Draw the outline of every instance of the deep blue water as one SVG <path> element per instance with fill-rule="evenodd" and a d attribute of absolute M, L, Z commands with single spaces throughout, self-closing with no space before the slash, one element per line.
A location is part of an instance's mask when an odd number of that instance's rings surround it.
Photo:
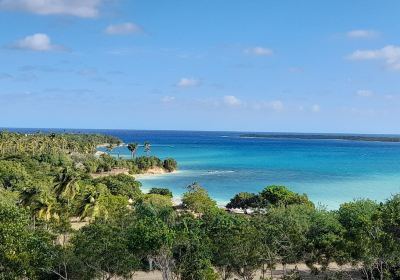
<path fill-rule="evenodd" d="M 184 192 L 187 185 L 197 182 L 207 189 L 212 197 L 221 203 L 225 203 L 235 194 L 242 191 L 257 192 L 266 186 L 274 184 L 285 185 L 294 191 L 307 194 L 316 203 L 320 203 L 331 208 L 337 208 L 339 204 L 357 198 L 369 198 L 380 201 L 387 199 L 393 194 L 400 193 L 400 143 L 366 142 L 339 140 L 308 140 L 284 139 L 239 138 L 240 132 L 199 132 L 165 131 L 101 130 L 78 130 L 84 132 L 93 132 L 109 134 L 121 138 L 125 143 L 134 142 L 142 143 L 147 140 L 152 143 L 151 154 L 162 158 L 173 157 L 178 161 L 179 173 L 142 178 L 143 188 L 147 189 L 154 186 L 170 188 L 177 197 Z M 130 153 L 124 146 L 114 149 L 114 153 L 129 158 Z M 142 154 L 142 147 L 138 153 Z"/>

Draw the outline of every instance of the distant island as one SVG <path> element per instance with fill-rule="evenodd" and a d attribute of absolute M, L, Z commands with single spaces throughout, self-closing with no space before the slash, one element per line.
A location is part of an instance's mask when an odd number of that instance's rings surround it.
<path fill-rule="evenodd" d="M 356 141 L 377 142 L 400 142 L 400 136 L 384 135 L 358 135 L 336 134 L 319 134 L 297 133 L 294 134 L 290 133 L 250 133 L 246 134 L 241 134 L 240 137 L 243 138 L 259 138 L 282 139 L 293 139 L 316 140 L 343 140 Z"/>

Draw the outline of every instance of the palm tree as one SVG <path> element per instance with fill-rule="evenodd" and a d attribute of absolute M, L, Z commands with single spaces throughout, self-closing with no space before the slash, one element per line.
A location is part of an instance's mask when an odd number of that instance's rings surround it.
<path fill-rule="evenodd" d="M 22 191 L 20 195 L 20 199 L 19 203 L 23 206 L 29 208 L 32 214 L 33 226 L 35 228 L 37 219 L 42 219 L 40 220 L 48 221 L 52 218 L 58 218 L 59 216 L 56 209 L 56 203 L 51 195 L 47 192 L 40 190 L 36 188 L 30 188 Z"/>
<path fill-rule="evenodd" d="M 150 143 L 146 141 L 144 144 L 144 150 L 147 156 L 149 155 L 151 147 Z"/>
<path fill-rule="evenodd" d="M 87 188 L 82 200 L 80 202 L 77 210 L 77 214 L 81 219 L 88 218 L 93 221 L 96 217 L 102 216 L 107 218 L 108 214 L 107 208 L 103 204 L 102 202 L 107 194 L 106 193 L 106 188 L 101 184 Z"/>
<path fill-rule="evenodd" d="M 55 179 L 54 182 L 54 190 L 56 195 L 58 199 L 63 198 L 67 198 L 67 199 L 69 203 L 69 199 L 73 199 L 76 193 L 77 187 L 76 182 L 78 178 L 78 174 L 66 167 L 58 175 Z"/>
<path fill-rule="evenodd" d="M 135 156 L 138 146 L 138 143 L 131 143 L 127 145 L 128 150 L 132 153 L 131 154 L 132 159 L 136 157 Z"/>

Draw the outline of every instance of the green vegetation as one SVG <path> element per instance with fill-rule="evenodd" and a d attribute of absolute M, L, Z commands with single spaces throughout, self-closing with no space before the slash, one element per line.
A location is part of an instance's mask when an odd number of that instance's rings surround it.
<path fill-rule="evenodd" d="M 119 174 L 117 175 L 112 175 L 95 179 L 93 181 L 97 184 L 104 184 L 112 195 L 120 195 L 125 196 L 131 198 L 139 197 L 141 194 L 140 186 L 142 185 L 131 176 L 123 174 Z"/>
<path fill-rule="evenodd" d="M 209 280 L 237 278 L 243 280 L 259 279 L 255 272 L 261 272 L 262 279 L 269 279 L 276 271 L 277 264 L 284 267 L 283 279 L 301 279 L 302 275 L 297 271 L 289 271 L 286 265 L 304 263 L 311 269 L 311 276 L 326 279 L 399 279 L 400 271 L 400 194 L 380 204 L 370 200 L 357 200 L 343 204 L 336 212 L 316 207 L 305 196 L 295 193 L 283 186 L 269 186 L 257 194 L 241 193 L 233 197 L 228 207 L 246 209 L 249 214 L 234 214 L 218 208 L 215 201 L 210 198 L 206 190 L 196 183 L 189 186 L 182 198 L 182 207 L 174 207 L 171 200 L 172 194 L 168 189 L 154 188 L 146 195 L 141 192 L 139 182 L 126 173 L 93 178 L 92 169 L 88 168 L 88 160 L 98 161 L 92 165 L 113 163 L 119 167 L 130 164 L 139 170 L 162 165 L 166 162 L 149 156 L 125 160 L 114 159 L 106 155 L 104 159 L 91 156 L 96 146 L 105 140 L 102 136 L 32 135 L 22 135 L 3 133 L 1 144 L 3 148 L 0 158 L 0 279 L 135 279 L 135 271 L 160 270 L 163 280 Z M 352 268 L 336 275 L 328 270 L 332 262 Z M 40 141 L 47 144 L 30 144 L 46 147 L 40 150 L 31 149 L 24 137 L 29 137 L 31 142 Z"/>
<path fill-rule="evenodd" d="M 304 205 L 308 205 L 310 207 L 314 207 L 313 203 L 308 199 L 307 195 L 303 194 L 303 195 L 298 194 L 291 191 L 284 186 L 268 186 L 258 194 L 249 193 L 243 192 L 236 195 L 231 200 L 227 205 L 227 209 L 233 208 L 250 209 L 248 208 L 257 209 L 264 209 L 273 206 L 286 206 L 298 204 Z"/>
<path fill-rule="evenodd" d="M 127 145 L 128 150 L 132 153 L 131 154 L 132 159 L 135 158 L 136 152 L 139 144 L 137 143 L 131 143 Z"/>
<path fill-rule="evenodd" d="M 146 154 L 148 156 L 151 150 L 151 145 L 150 143 L 146 141 L 144 144 L 144 151 Z"/>
<path fill-rule="evenodd" d="M 173 196 L 172 192 L 169 189 L 165 188 L 152 188 L 151 190 L 150 188 L 149 194 L 157 194 L 165 196 L 172 198 Z"/>
<path fill-rule="evenodd" d="M 73 153 L 73 152 L 85 154 L 93 154 L 96 150 L 96 146 L 106 144 L 117 145 L 121 143 L 119 139 L 112 136 L 93 134 L 54 134 L 56 133 L 46 134 L 42 133 L 28 134 L 14 133 L 3 131 L 0 134 L 0 154 L 1 156 L 13 154 L 25 154 L 34 156 L 39 155 L 61 153 Z"/>
<path fill-rule="evenodd" d="M 216 201 L 212 200 L 209 196 L 206 190 L 199 185 L 199 184 L 195 182 L 187 187 L 187 192 L 183 195 L 182 199 L 182 203 L 185 208 L 190 210 L 196 213 L 201 214 L 217 209 Z"/>

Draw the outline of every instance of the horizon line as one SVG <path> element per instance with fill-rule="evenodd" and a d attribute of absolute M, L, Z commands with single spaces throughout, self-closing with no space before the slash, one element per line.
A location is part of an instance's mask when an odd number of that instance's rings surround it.
<path fill-rule="evenodd" d="M 178 129 L 143 129 L 121 128 L 72 128 L 58 127 L 60 128 L 52 127 L 0 127 L 0 131 L 9 130 L 7 129 L 16 130 L 63 130 L 70 130 L 74 131 L 83 130 L 93 130 L 91 131 L 99 130 L 103 130 L 110 131 L 114 130 L 121 131 L 146 131 L 175 132 L 213 132 L 236 133 L 260 133 L 283 134 L 289 134 L 296 135 L 294 134 L 325 135 L 351 135 L 368 136 L 372 135 L 387 136 L 400 136 L 400 133 L 370 133 L 348 132 L 313 132 L 275 131 L 265 131 L 227 130 L 200 130 Z"/>

